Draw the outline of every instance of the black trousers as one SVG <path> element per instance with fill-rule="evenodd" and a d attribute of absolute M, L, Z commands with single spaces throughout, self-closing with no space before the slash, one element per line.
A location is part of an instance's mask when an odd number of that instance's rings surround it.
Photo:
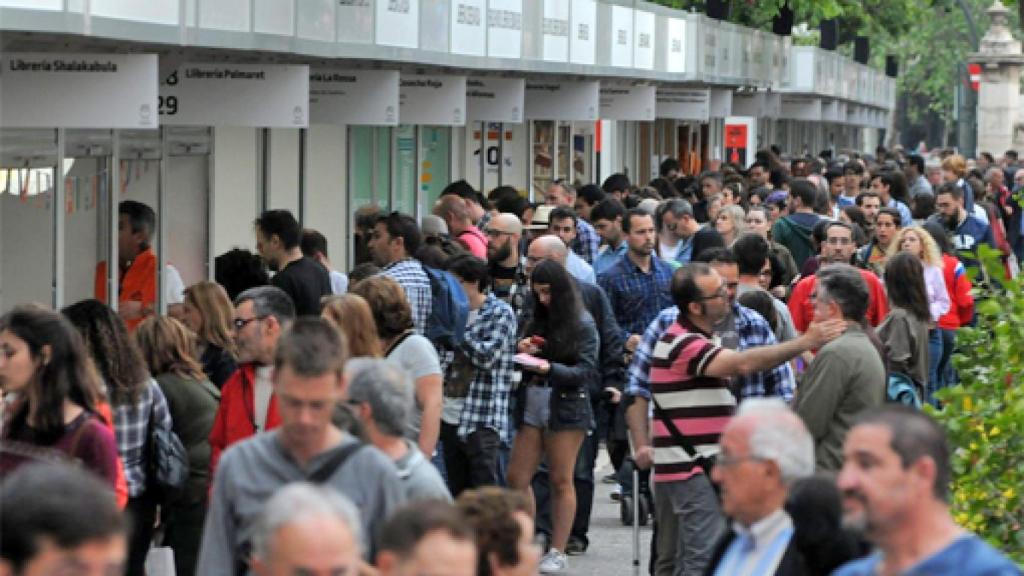
<path fill-rule="evenodd" d="M 194 576 L 203 532 L 207 504 L 205 496 L 194 502 L 177 502 L 162 508 L 164 531 L 163 545 L 171 547 L 174 551 L 175 568 L 177 576 Z"/>
<path fill-rule="evenodd" d="M 595 432 L 586 435 L 578 454 L 573 476 L 573 482 L 576 494 L 576 511 L 570 535 L 581 540 L 587 545 L 588 541 L 587 536 L 593 505 L 595 485 L 594 474 L 599 444 L 599 437 Z M 552 532 L 550 479 L 547 464 L 543 462 L 532 479 L 532 485 L 536 506 L 536 531 L 550 536 Z"/>
<path fill-rule="evenodd" d="M 152 542 L 157 508 L 155 500 L 146 494 L 129 499 L 126 508 L 126 512 L 131 524 L 131 536 L 129 540 L 128 560 L 126 572 L 126 576 L 145 576 L 145 560 Z"/>
<path fill-rule="evenodd" d="M 464 440 L 458 437 L 458 427 L 442 422 L 441 439 L 449 489 L 455 498 L 464 490 L 476 487 L 499 484 L 498 467 L 498 454 L 500 439 L 496 431 L 489 428 L 480 429 L 472 433 Z"/>

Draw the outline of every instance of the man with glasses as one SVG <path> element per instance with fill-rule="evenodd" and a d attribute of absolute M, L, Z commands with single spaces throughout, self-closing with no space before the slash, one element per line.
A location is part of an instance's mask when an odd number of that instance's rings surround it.
<path fill-rule="evenodd" d="M 825 242 L 821 246 L 821 266 L 829 264 L 849 264 L 856 249 L 851 226 L 842 222 L 833 222 L 828 225 Z M 814 305 L 810 297 L 816 287 L 817 275 L 802 278 L 793 289 L 788 304 L 796 329 L 801 332 L 806 331 L 814 316 Z M 860 269 L 860 273 L 867 287 L 868 297 L 865 317 L 872 326 L 878 326 L 885 317 L 888 311 L 887 298 L 883 284 L 871 270 Z"/>
<path fill-rule="evenodd" d="M 229 446 L 254 434 L 275 428 L 282 422 L 272 392 L 272 364 L 279 337 L 297 316 L 291 297 L 281 289 L 273 286 L 261 286 L 244 291 L 235 299 L 234 338 L 237 348 L 238 368 L 225 383 L 221 391 L 221 400 L 209 437 L 211 452 L 210 476 L 213 477 L 222 452 Z"/>
<path fill-rule="evenodd" d="M 509 213 L 501 213 L 492 218 L 486 230 L 488 238 L 487 255 L 490 276 L 492 280 L 491 292 L 498 298 L 509 304 L 517 315 L 522 311 L 525 296 L 528 291 L 528 282 L 525 270 L 526 260 L 520 249 L 523 231 L 523 224 L 516 215 Z"/>
<path fill-rule="evenodd" d="M 630 387 L 626 392 L 633 400 L 627 415 L 636 464 L 643 469 L 654 467 L 656 506 L 659 521 L 658 554 L 655 575 L 703 574 L 724 524 L 717 498 L 706 475 L 705 459 L 717 457 L 719 436 L 735 410 L 736 403 L 729 378 L 765 370 L 785 363 L 802 352 L 822 345 L 839 335 L 844 326 L 842 321 L 815 323 L 804 335 L 789 342 L 737 352 L 723 348 L 712 335 L 715 326 L 732 311 L 727 283 L 714 268 L 704 263 L 694 262 L 676 271 L 672 279 L 671 294 L 679 313 L 678 318 L 659 339 L 655 347 L 648 385 Z M 658 425 L 650 439 L 649 404 L 653 401 Z M 666 529 L 674 519 L 676 529 Z"/>
<path fill-rule="evenodd" d="M 843 326 L 843 334 L 820 349 L 802 378 L 794 409 L 805 422 L 815 441 L 815 464 L 821 470 L 836 471 L 842 466 L 843 441 L 856 416 L 863 411 L 882 406 L 886 397 L 887 378 L 882 353 L 862 327 L 861 319 L 865 317 L 869 303 L 868 285 L 864 280 L 863 272 L 847 264 L 833 263 L 819 270 L 810 300 L 813 304 L 813 317 L 816 322 L 840 322 Z"/>

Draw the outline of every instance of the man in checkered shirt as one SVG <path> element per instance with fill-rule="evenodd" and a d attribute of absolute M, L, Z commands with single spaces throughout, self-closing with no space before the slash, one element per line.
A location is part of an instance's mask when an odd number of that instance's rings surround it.
<path fill-rule="evenodd" d="M 599 252 L 600 238 L 592 225 L 582 218 L 576 216 L 576 237 L 569 246 L 573 251 L 590 265 Z M 545 204 L 558 207 L 574 208 L 576 197 L 576 191 L 570 185 L 557 180 L 549 185 L 545 194 Z"/>
<path fill-rule="evenodd" d="M 431 313 L 432 303 L 432 293 L 430 281 L 420 262 L 413 257 L 422 244 L 422 236 L 416 221 L 410 216 L 396 212 L 378 217 L 370 234 L 368 248 L 375 264 L 383 269 L 380 274 L 394 279 L 404 290 L 412 311 L 414 327 L 418 334 L 425 335 L 427 321 Z"/>

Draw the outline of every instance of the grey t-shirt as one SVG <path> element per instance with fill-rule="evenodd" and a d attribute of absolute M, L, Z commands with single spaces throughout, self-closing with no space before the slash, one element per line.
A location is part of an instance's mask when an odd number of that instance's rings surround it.
<path fill-rule="evenodd" d="M 394 347 L 387 356 L 387 360 L 394 362 L 403 368 L 410 376 L 414 384 L 420 378 L 431 375 L 441 375 L 441 370 L 438 354 L 432 343 L 426 338 L 418 334 L 410 334 L 399 345 Z M 418 441 L 422 420 L 422 406 L 417 399 L 413 416 L 406 430 L 406 437 Z"/>
<path fill-rule="evenodd" d="M 405 495 L 407 501 L 422 500 L 441 500 L 450 502 L 452 498 L 448 488 L 437 469 L 431 462 L 426 459 L 416 443 L 411 440 L 405 439 L 408 449 L 407 454 L 395 462 Z"/>
<path fill-rule="evenodd" d="M 335 453 L 356 440 L 347 434 L 339 445 L 314 457 L 303 470 L 280 443 L 279 430 L 276 429 L 233 444 L 221 457 L 217 469 L 205 524 L 200 555 L 196 573 L 206 575 L 237 575 L 237 560 L 247 553 L 260 515 L 266 502 L 277 489 L 289 483 L 306 481 L 310 474 L 322 467 Z M 335 489 L 352 501 L 361 516 L 363 535 L 375 535 L 378 527 L 405 501 L 403 489 L 393 462 L 376 448 L 364 446 L 348 458 L 322 485 Z M 371 544 L 364 549 L 364 557 L 373 559 L 374 542 L 372 536 L 366 539 Z"/>
<path fill-rule="evenodd" d="M 443 396 L 442 419 L 443 422 L 450 425 L 458 426 L 465 403 L 465 398 L 455 398 Z M 479 314 L 479 309 L 475 310 L 471 309 L 468 314 L 467 329 L 475 322 Z"/>

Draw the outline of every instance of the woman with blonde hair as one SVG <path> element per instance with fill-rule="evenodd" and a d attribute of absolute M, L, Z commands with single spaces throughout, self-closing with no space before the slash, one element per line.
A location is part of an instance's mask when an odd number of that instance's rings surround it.
<path fill-rule="evenodd" d="M 203 371 L 217 388 L 221 388 L 237 367 L 235 359 L 236 349 L 232 334 L 233 306 L 224 288 L 215 282 L 203 281 L 188 287 L 184 294 L 182 323 L 196 334 L 197 355 Z"/>
<path fill-rule="evenodd" d="M 135 340 L 149 370 L 166 398 L 172 420 L 172 428 L 182 442 L 188 455 L 189 471 L 188 481 L 180 494 L 162 504 L 162 521 L 165 527 L 164 544 L 174 549 L 176 574 L 187 576 L 194 574 L 201 540 L 207 504 L 207 491 L 211 450 L 208 437 L 214 421 L 220 398 L 219 390 L 210 382 L 196 358 L 196 336 L 180 322 L 172 318 L 159 316 L 146 319 L 134 333 Z"/>
<path fill-rule="evenodd" d="M 899 252 L 909 252 L 921 260 L 924 271 L 924 278 L 928 299 L 928 305 L 933 325 L 943 314 L 949 311 L 951 305 L 943 274 L 943 259 L 937 244 L 929 233 L 919 226 L 900 229 L 889 248 L 889 258 Z"/>
<path fill-rule="evenodd" d="M 741 206 L 734 204 L 722 206 L 715 220 L 715 228 L 722 236 L 726 246 L 729 247 L 740 235 L 746 231 L 746 212 Z"/>
<path fill-rule="evenodd" d="M 343 294 L 323 298 L 322 303 L 321 316 L 337 326 L 344 334 L 349 347 L 350 357 L 367 357 L 378 358 L 382 357 L 382 348 L 373 314 L 367 301 L 361 296 L 354 294 Z"/>

